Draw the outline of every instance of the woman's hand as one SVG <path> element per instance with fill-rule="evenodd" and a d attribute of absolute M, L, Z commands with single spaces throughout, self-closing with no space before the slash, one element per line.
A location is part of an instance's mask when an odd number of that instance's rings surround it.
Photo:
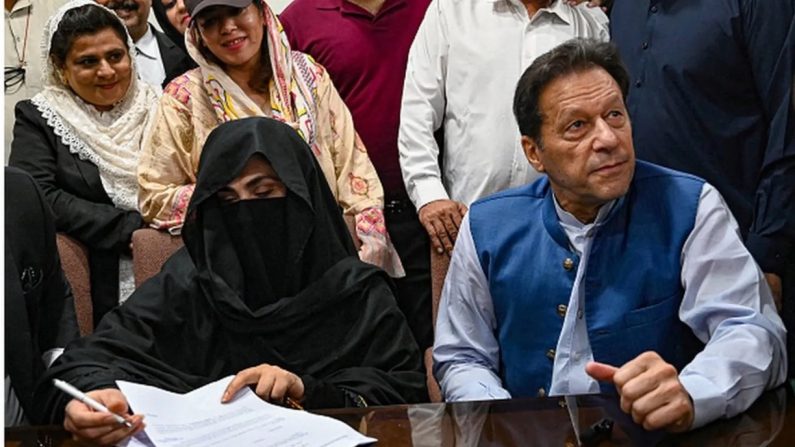
<path fill-rule="evenodd" d="M 143 416 L 139 415 L 127 416 L 129 407 L 126 398 L 118 389 L 109 388 L 92 391 L 86 394 L 115 413 L 126 417 L 132 425 L 131 429 L 117 422 L 113 414 L 96 411 L 79 400 L 73 399 L 67 404 L 65 411 L 64 428 L 73 434 L 75 440 L 101 445 L 113 445 L 144 429 Z"/>
<path fill-rule="evenodd" d="M 300 377 L 279 367 L 266 364 L 261 365 L 240 371 L 228 385 L 222 398 L 223 403 L 229 402 L 240 389 L 244 386 L 256 384 L 255 393 L 264 400 L 281 403 L 288 397 L 298 401 L 302 400 L 304 396 L 304 384 Z"/>

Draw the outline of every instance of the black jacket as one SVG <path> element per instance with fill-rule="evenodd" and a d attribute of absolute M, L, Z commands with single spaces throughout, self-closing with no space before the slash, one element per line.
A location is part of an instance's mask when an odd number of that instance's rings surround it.
<path fill-rule="evenodd" d="M 18 102 L 15 109 L 16 119 L 9 164 L 28 172 L 37 182 L 54 214 L 56 230 L 75 238 L 87 246 L 90 252 L 91 281 L 94 322 L 98 324 L 103 314 L 118 304 L 118 255 L 129 251 L 132 233 L 145 225 L 138 211 L 127 211 L 116 208 L 104 189 L 96 165 L 87 160 L 82 160 L 63 143 L 30 100 Z"/>
<path fill-rule="evenodd" d="M 34 385 L 46 369 L 41 356 L 50 349 L 62 347 L 79 336 L 76 320 L 72 293 L 62 271 L 56 244 L 53 215 L 31 176 L 16 168 L 5 168 L 5 174 L 5 350 L 5 370 L 26 417 L 35 424 L 41 420 L 38 410 L 41 406 L 34 405 L 33 395 Z"/>
<path fill-rule="evenodd" d="M 173 79 L 191 69 L 195 68 L 197 65 L 189 55 L 167 37 L 164 33 L 152 28 L 155 38 L 157 42 L 166 75 L 165 79 L 162 85 L 163 89 Z"/>

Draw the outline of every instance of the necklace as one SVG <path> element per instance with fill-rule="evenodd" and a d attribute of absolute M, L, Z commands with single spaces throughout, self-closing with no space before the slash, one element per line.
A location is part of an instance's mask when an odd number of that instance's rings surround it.
<path fill-rule="evenodd" d="M 7 92 L 11 89 L 19 87 L 24 83 L 25 76 L 26 56 L 26 52 L 28 40 L 30 18 L 33 12 L 29 11 L 26 17 L 24 32 L 24 37 L 21 54 L 16 44 L 15 49 L 17 56 L 18 64 L 15 66 L 8 66 L 4 67 L 4 91 Z M 16 41 L 16 37 L 9 19 L 7 25 L 13 39 Z M 31 4 L 28 8 L 32 8 Z"/>

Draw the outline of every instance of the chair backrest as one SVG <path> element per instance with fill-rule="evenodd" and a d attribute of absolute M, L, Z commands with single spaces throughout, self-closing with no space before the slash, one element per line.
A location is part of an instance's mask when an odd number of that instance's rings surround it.
<path fill-rule="evenodd" d="M 133 250 L 133 269 L 135 281 L 135 286 L 138 287 L 147 280 L 158 273 L 159 273 L 165 261 L 179 249 L 183 246 L 183 242 L 180 236 L 173 236 L 167 232 L 149 228 L 145 228 L 134 231 L 132 238 Z"/>
<path fill-rule="evenodd" d="M 434 324 L 434 331 L 442 289 L 449 265 L 450 261 L 450 257 L 446 254 L 439 254 L 431 246 L 430 255 L 431 281 L 432 293 L 432 320 Z M 429 396 L 432 402 L 443 402 L 440 388 L 433 375 L 433 371 L 432 346 L 426 350 L 424 358 L 426 370 L 426 380 Z"/>
<path fill-rule="evenodd" d="M 57 233 L 56 239 L 62 268 L 73 293 L 76 316 L 81 336 L 85 336 L 93 332 L 93 309 L 91 295 L 89 256 L 88 249 L 80 242 L 62 233 Z"/>

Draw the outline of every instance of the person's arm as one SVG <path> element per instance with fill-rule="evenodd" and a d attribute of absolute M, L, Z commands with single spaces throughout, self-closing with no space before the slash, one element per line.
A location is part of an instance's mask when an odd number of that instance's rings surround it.
<path fill-rule="evenodd" d="M 753 0 L 741 1 L 743 21 L 742 35 L 745 41 L 748 64 L 757 90 L 768 137 L 764 151 L 764 159 L 755 195 L 753 220 L 745 241 L 747 247 L 765 273 L 770 275 L 770 285 L 778 289 L 776 299 L 780 300 L 780 278 L 787 263 L 795 248 L 795 109 L 793 105 L 793 77 L 795 73 L 795 54 L 791 37 L 795 34 L 795 4 L 791 2 L 773 2 Z"/>
<path fill-rule="evenodd" d="M 90 248 L 120 252 L 128 251 L 133 232 L 143 226 L 141 215 L 136 211 L 122 210 L 111 204 L 94 202 L 77 196 L 65 190 L 59 182 L 55 141 L 52 133 L 33 104 L 28 101 L 17 103 L 15 111 L 14 137 L 8 165 L 20 168 L 27 172 L 35 179 L 54 214 L 57 229 L 79 240 Z"/>
<path fill-rule="evenodd" d="M 196 181 L 195 175 L 197 168 L 194 164 L 191 155 L 195 136 L 189 107 L 174 96 L 180 94 L 180 86 L 175 84 L 176 80 L 169 85 L 160 100 L 154 119 L 154 123 L 142 147 L 138 171 L 140 209 L 144 219 L 155 228 L 177 230 L 181 228 Z"/>
<path fill-rule="evenodd" d="M 685 290 L 678 316 L 706 346 L 680 373 L 655 352 L 646 352 L 623 365 L 608 365 L 591 361 L 585 368 L 596 380 L 613 382 L 621 398 L 621 408 L 647 430 L 665 429 L 678 432 L 696 428 L 721 417 L 731 417 L 747 409 L 764 390 L 782 384 L 786 374 L 785 329 L 775 309 L 772 297 L 761 271 L 742 242 L 737 224 L 720 195 L 714 187 L 704 184 L 693 229 L 683 247 L 681 281 Z"/>
<path fill-rule="evenodd" d="M 433 1 L 429 7 L 410 49 L 403 92 L 398 142 L 401 169 L 408 194 L 418 212 L 419 218 L 430 238 L 432 245 L 437 252 L 451 254 L 459 229 L 461 219 L 466 211 L 466 205 L 450 199 L 443 185 L 439 160 L 439 148 L 433 133 L 441 127 L 446 107 L 445 85 L 448 44 L 440 1 Z"/>
<path fill-rule="evenodd" d="M 504 388 L 498 375 L 499 367 L 499 344 L 494 335 L 496 320 L 488 284 L 477 256 L 469 225 L 468 213 L 462 221 L 459 239 L 454 250 L 443 289 L 436 322 L 435 341 L 433 351 L 435 377 L 439 380 L 446 401 L 479 400 L 510 398 L 510 393 Z"/>
<path fill-rule="evenodd" d="M 359 251 L 360 258 L 364 261 L 378 266 L 394 277 L 401 277 L 405 274 L 396 250 L 390 240 L 386 229 L 383 211 L 384 197 L 383 188 L 363 143 L 354 128 L 352 116 L 333 85 L 327 72 L 323 69 L 318 90 L 319 101 L 318 108 L 319 113 L 328 113 L 328 118 L 319 120 L 319 126 L 327 123 L 331 128 L 332 143 L 330 148 L 336 177 L 337 199 L 345 215 L 353 216 L 354 220 L 356 237 L 361 244 Z"/>
<path fill-rule="evenodd" d="M 685 244 L 682 256 L 682 282 L 686 291 L 679 312 L 680 318 L 706 346 L 680 373 L 679 378 L 693 400 L 696 416 L 692 427 L 697 427 L 717 418 L 734 416 L 748 408 L 764 390 L 782 383 L 786 375 L 785 329 L 776 311 L 769 289 L 756 263 L 742 242 L 737 224 L 723 199 L 713 186 L 704 185 L 694 229 Z"/>

